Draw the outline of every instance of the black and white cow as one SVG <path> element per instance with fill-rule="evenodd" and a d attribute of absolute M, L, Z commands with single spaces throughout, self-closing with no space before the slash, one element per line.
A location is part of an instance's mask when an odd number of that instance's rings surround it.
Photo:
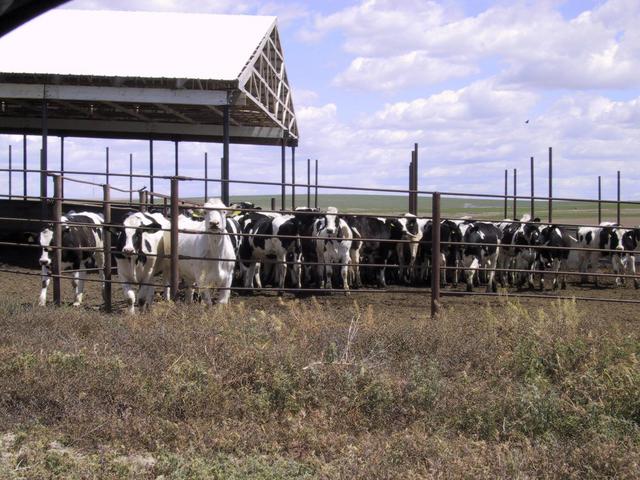
<path fill-rule="evenodd" d="M 240 259 L 245 265 L 247 270 L 244 276 L 244 287 L 252 289 L 254 281 L 258 287 L 262 288 L 260 277 L 260 265 L 272 258 L 274 259 L 275 283 L 279 289 L 284 289 L 288 270 L 290 272 L 294 288 L 301 288 L 302 245 L 299 236 L 304 232 L 309 231 L 308 225 L 315 220 L 312 215 L 308 215 L 303 212 L 292 215 L 264 215 L 253 211 L 244 223 L 243 233 L 248 235 L 243 237 L 239 251 Z M 287 268 L 290 263 L 292 268 Z"/>
<path fill-rule="evenodd" d="M 153 278 L 157 275 L 162 274 L 165 298 L 170 299 L 169 283 L 171 238 L 170 233 L 171 222 L 160 213 L 132 212 L 125 219 L 122 226 L 116 231 L 115 250 L 114 255 L 116 262 L 119 279 L 122 283 L 123 292 L 128 304 L 129 313 L 134 314 L 136 304 L 142 309 L 150 309 L 154 295 Z M 136 285 L 138 290 L 136 299 Z"/>
<path fill-rule="evenodd" d="M 332 284 L 333 268 L 332 264 L 337 263 L 341 264 L 339 269 L 342 280 L 342 287 L 347 293 L 349 289 L 349 270 L 352 258 L 351 251 L 353 237 L 353 233 L 346 220 L 339 217 L 338 210 L 334 207 L 328 207 L 326 213 L 315 221 L 313 235 L 317 237 L 315 241 L 316 249 L 316 256 L 323 265 L 318 265 L 319 275 L 322 279 L 320 288 L 332 289 Z"/>
<path fill-rule="evenodd" d="M 98 267 L 100 276 L 104 279 L 104 260 L 102 230 L 103 219 L 102 215 L 87 211 L 77 213 L 71 212 L 62 217 L 62 249 L 60 270 L 63 275 L 65 270 L 74 269 L 72 282 L 75 292 L 73 305 L 78 306 L 82 303 L 86 273 L 86 269 Z M 39 261 L 42 273 L 42 285 L 39 300 L 39 306 L 45 306 L 47 297 L 47 291 L 50 281 L 50 268 L 52 264 L 51 256 L 54 233 L 54 225 L 46 225 L 39 235 L 39 243 L 43 248 Z"/>
<path fill-rule="evenodd" d="M 396 244 L 396 253 L 398 258 L 399 270 L 399 280 L 407 283 L 411 283 L 417 278 L 417 272 L 416 263 L 418 255 L 419 245 L 423 235 L 423 231 L 428 219 L 419 218 L 410 213 L 405 213 L 404 216 L 398 218 L 397 221 L 400 226 L 402 233 L 399 243 Z"/>
<path fill-rule="evenodd" d="M 537 245 L 540 232 L 539 218 L 531 219 L 529 215 L 525 215 L 521 220 L 512 236 L 511 241 L 513 256 L 513 265 L 516 270 L 534 270 L 536 265 L 536 252 L 532 247 Z M 516 287 L 521 288 L 527 283 L 530 289 L 534 287 L 533 274 L 520 271 L 513 275 Z M 505 242 L 504 236 L 501 245 L 501 250 L 504 246 Z"/>
<path fill-rule="evenodd" d="M 640 227 L 629 229 L 622 234 L 620 244 L 624 252 L 622 261 L 623 269 L 622 271 L 633 275 L 634 288 L 638 289 L 640 285 L 639 280 L 635 277 L 636 273 L 636 260 L 635 255 L 638 250 L 638 247 L 640 243 Z"/>
<path fill-rule="evenodd" d="M 514 275 L 506 270 L 512 268 L 515 260 L 515 252 L 512 244 L 514 236 L 519 227 L 519 224 L 510 219 L 506 219 L 496 224 L 502 233 L 501 247 L 497 261 L 497 267 L 498 271 L 497 276 L 502 287 L 513 284 Z"/>
<path fill-rule="evenodd" d="M 467 227 L 462 241 L 470 245 L 464 245 L 462 251 L 462 264 L 466 275 L 467 291 L 473 291 L 473 286 L 474 278 L 477 274 L 478 268 L 482 268 L 488 271 L 486 292 L 497 291 L 497 286 L 495 280 L 495 271 L 500 250 L 500 246 L 502 235 L 500 229 L 491 223 L 479 222 L 473 222 Z"/>
<path fill-rule="evenodd" d="M 366 216 L 350 216 L 345 219 L 352 229 L 355 229 L 363 240 L 360 252 L 360 269 L 362 276 L 376 282 L 379 287 L 386 287 L 386 266 L 392 255 L 396 250 L 398 241 L 402 238 L 402 227 L 397 219 L 388 219 Z M 367 264 L 382 265 L 368 268 Z"/>
<path fill-rule="evenodd" d="M 545 247 L 536 249 L 536 264 L 540 270 L 547 270 L 554 272 L 552 285 L 554 290 L 560 285 L 561 290 L 566 288 L 566 274 L 560 274 L 556 272 L 567 271 L 568 258 L 570 253 L 570 248 L 576 244 L 576 240 L 572 237 L 563 229 L 556 225 L 548 225 L 540 227 L 538 238 L 535 245 Z M 540 289 L 544 290 L 544 273 L 540 277 Z M 560 283 L 557 281 L 560 275 Z"/>
<path fill-rule="evenodd" d="M 451 280 L 452 284 L 457 285 L 458 281 L 458 269 L 460 262 L 460 257 L 461 247 L 459 244 L 463 239 L 459 226 L 451 220 L 446 219 L 441 221 L 440 228 L 440 238 L 441 242 L 440 246 L 441 264 L 444 267 L 451 267 L 451 269 L 447 268 L 442 268 L 440 281 L 443 286 L 446 282 L 448 276 Z M 423 266 L 424 272 L 422 276 L 425 281 L 427 277 L 427 270 L 430 269 L 431 262 L 433 231 L 433 225 L 432 221 L 428 221 L 424 227 L 424 232 L 420 246 L 420 262 Z"/>
<path fill-rule="evenodd" d="M 598 266 L 601 258 L 609 258 L 613 273 L 618 274 L 622 274 L 626 269 L 624 260 L 626 257 L 624 243 L 633 250 L 635 250 L 633 243 L 634 234 L 612 222 L 602 222 L 598 227 L 580 227 L 577 232 L 577 243 L 578 247 L 592 249 L 596 248 L 603 251 L 578 251 L 578 268 L 581 273 L 581 283 L 585 283 L 588 279 L 589 272 Z M 616 277 L 615 281 L 617 286 L 621 286 L 623 282 L 621 277 Z M 594 283 L 598 287 L 598 276 L 594 274 Z M 621 241 L 626 236 L 626 242 Z"/>

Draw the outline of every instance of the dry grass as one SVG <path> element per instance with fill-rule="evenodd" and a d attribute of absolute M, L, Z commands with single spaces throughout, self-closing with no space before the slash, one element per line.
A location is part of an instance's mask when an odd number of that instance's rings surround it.
<path fill-rule="evenodd" d="M 109 316 L 78 309 L 33 309 L 4 300 L 0 310 L 0 478 L 213 478 L 560 478 L 636 477 L 640 468 L 640 332 L 636 319 L 612 320 L 610 314 L 588 315 L 572 302 L 555 303 L 544 310 L 531 310 L 507 301 L 480 310 L 458 307 L 433 320 L 425 316 L 381 315 L 355 303 L 351 311 L 331 311 L 312 301 L 281 302 L 268 312 L 236 304 L 226 308 L 180 307 L 159 304 L 152 314 L 135 317 Z"/>

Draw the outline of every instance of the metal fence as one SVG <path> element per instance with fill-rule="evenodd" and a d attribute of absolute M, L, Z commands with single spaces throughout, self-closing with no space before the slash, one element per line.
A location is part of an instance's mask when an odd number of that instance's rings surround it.
<path fill-rule="evenodd" d="M 307 189 L 307 205 L 311 204 L 312 190 L 316 207 L 318 203 L 318 190 L 358 193 L 397 194 L 407 195 L 409 211 L 418 215 L 418 199 L 431 199 L 431 211 L 421 217 L 432 221 L 432 225 L 439 225 L 443 218 L 441 208 L 442 198 L 470 198 L 504 200 L 504 217 L 508 217 L 508 202 L 513 201 L 513 223 L 520 223 L 517 219 L 518 201 L 530 201 L 531 217 L 535 212 L 535 202 L 548 202 L 548 223 L 562 228 L 575 229 L 575 224 L 553 222 L 553 202 L 573 202 L 598 203 L 597 227 L 601 220 L 602 203 L 615 203 L 618 224 L 621 216 L 621 205 L 640 205 L 640 202 L 620 201 L 620 173 L 618 172 L 618 195 L 615 201 L 602 199 L 600 192 L 597 200 L 552 196 L 552 152 L 549 148 L 549 196 L 534 196 L 533 171 L 534 161 L 531 157 L 531 194 L 527 196 L 517 195 L 517 170 L 513 172 L 514 186 L 512 195 L 507 192 L 508 173 L 505 169 L 505 193 L 501 195 L 427 191 L 418 189 L 417 143 L 411 155 L 409 170 L 409 189 L 374 188 L 318 184 L 318 163 L 315 164 L 315 183 L 311 184 L 311 161 L 307 159 L 307 183 L 295 183 L 295 158 L 292 163 L 292 182 L 286 182 L 284 176 L 281 182 L 225 180 L 219 178 L 134 174 L 131 167 L 129 173 L 104 172 L 106 183 L 91 182 L 74 177 L 74 175 L 95 175 L 95 173 L 77 170 L 58 171 L 14 168 L 10 160 L 9 169 L 3 168 L 0 172 L 19 173 L 25 178 L 28 173 L 45 174 L 53 179 L 53 196 L 28 196 L 26 189 L 17 201 L 38 201 L 44 206 L 39 217 L 28 218 L 8 215 L 0 218 L 0 222 L 18 222 L 53 225 L 54 237 L 52 244 L 53 262 L 49 276 L 52 280 L 54 303 L 61 304 L 60 279 L 71 278 L 72 270 L 61 270 L 62 246 L 62 217 L 66 204 L 83 205 L 103 214 L 103 250 L 105 261 L 101 279 L 91 278 L 86 281 L 104 282 L 104 309 L 109 313 L 112 309 L 112 285 L 124 283 L 113 278 L 112 249 L 109 228 L 121 226 L 112 213 L 134 208 L 142 210 L 160 208 L 171 221 L 170 235 L 172 245 L 177 246 L 180 233 L 178 219 L 181 210 L 188 208 L 203 208 L 201 204 L 180 200 L 180 185 L 189 182 L 203 182 L 206 199 L 210 183 L 256 185 L 281 188 L 281 209 L 276 210 L 274 198 L 271 203 L 271 210 L 260 211 L 317 216 L 317 212 L 296 212 L 296 188 Z M 482 296 L 505 295 L 505 290 L 499 293 L 441 289 L 441 274 L 461 267 L 441 264 L 440 252 L 445 245 L 467 246 L 478 245 L 467 242 L 442 241 L 440 228 L 434 228 L 431 240 L 420 243 L 430 247 L 430 285 L 423 288 L 394 287 L 390 289 L 372 288 L 350 289 L 354 293 L 389 292 L 424 295 L 428 292 L 431 299 L 431 312 L 435 315 L 440 307 L 442 297 L 471 295 Z M 581 296 L 577 297 L 544 293 L 508 292 L 509 297 L 545 299 L 572 298 L 587 301 L 604 301 L 618 303 L 640 303 L 640 300 Z M 65 195 L 64 181 L 92 185 L 102 188 L 102 199 L 91 200 Z M 170 195 L 144 189 L 133 190 L 131 181 L 136 178 L 162 179 L 170 182 Z M 177 299 L 180 283 L 179 260 L 188 258 L 179 255 L 177 248 L 172 248 L 170 258 L 170 283 L 173 300 Z M 479 267 L 476 272 L 488 271 L 533 274 L 578 275 L 577 271 Z M 309 294 L 345 292 L 341 289 L 271 287 L 260 290 Z M 634 274 L 590 272 L 591 277 L 639 279 Z M 130 180 L 130 189 L 117 188 L 107 182 L 112 177 L 126 177 Z M 580 248 L 573 246 L 569 250 L 615 255 L 620 251 L 594 248 Z M 399 218 L 403 215 L 380 215 L 375 212 L 361 213 L 340 212 L 341 215 Z M 413 243 L 406 239 L 382 240 L 378 238 L 361 238 L 360 241 L 391 242 L 395 244 Z M 21 242 L 0 242 L 0 246 L 18 246 L 28 248 L 42 248 L 38 245 Z M 400 268 L 399 264 L 381 264 L 363 263 L 360 268 Z M 529 245 L 529 249 L 536 251 L 547 249 L 560 250 L 564 247 Z M 1 269 L 0 271 L 40 277 L 40 273 Z M 112 191 L 128 194 L 128 201 L 112 199 Z M 9 193 L 0 195 L 3 199 L 16 200 L 9 182 Z M 285 205 L 286 191 L 291 188 L 291 209 Z M 267 263 L 293 265 L 291 261 L 268 260 Z M 296 235 L 288 238 L 314 240 L 318 238 Z M 248 288 L 232 285 L 231 290 L 241 292 Z M 216 258 L 199 258 L 206 261 L 236 260 Z M 482 221 L 505 222 L 501 217 Z M 224 233 L 200 232 L 211 235 L 225 235 Z M 319 261 L 308 265 L 327 266 Z M 345 264 L 332 263 L 331 266 L 341 267 Z M 149 283 L 155 287 L 163 287 L 157 283 Z M 248 233 L 240 233 L 239 237 L 246 237 Z"/>

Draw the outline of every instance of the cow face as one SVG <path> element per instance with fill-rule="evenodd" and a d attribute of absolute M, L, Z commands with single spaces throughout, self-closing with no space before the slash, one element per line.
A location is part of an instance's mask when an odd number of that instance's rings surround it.
<path fill-rule="evenodd" d="M 629 251 L 634 251 L 637 249 L 640 238 L 640 229 L 636 228 L 636 229 L 627 230 L 622 234 L 621 239 L 620 246 L 622 250 Z"/>
<path fill-rule="evenodd" d="M 333 237 L 338 233 L 340 222 L 338 215 L 338 210 L 334 207 L 329 207 L 324 217 L 325 229 L 329 237 Z"/>
<path fill-rule="evenodd" d="M 204 205 L 205 213 L 205 229 L 209 232 L 220 233 L 226 232 L 226 221 L 227 207 L 221 200 L 216 198 L 217 199 L 211 199 Z"/>
<path fill-rule="evenodd" d="M 123 255 L 128 257 L 136 255 L 140 255 L 144 252 L 143 245 L 143 237 L 145 234 L 152 234 L 162 229 L 162 226 L 152 217 L 142 212 L 136 212 L 128 216 L 123 223 L 123 228 L 118 232 L 117 249 L 121 251 Z M 147 250 L 150 250 L 150 246 L 147 244 Z"/>
<path fill-rule="evenodd" d="M 39 235 L 39 244 L 43 247 L 41 255 L 39 260 L 39 264 L 44 267 L 49 267 L 52 261 L 50 255 L 49 255 L 52 250 L 50 246 L 53 240 L 53 225 L 47 225 L 42 230 Z"/>

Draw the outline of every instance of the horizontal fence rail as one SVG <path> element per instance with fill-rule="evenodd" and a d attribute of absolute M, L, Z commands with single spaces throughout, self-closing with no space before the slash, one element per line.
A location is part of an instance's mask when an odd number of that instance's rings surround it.
<path fill-rule="evenodd" d="M 578 202 L 598 204 L 598 218 L 602 204 L 616 205 L 620 217 L 620 206 L 640 205 L 639 201 L 614 200 L 534 196 L 533 189 L 530 196 L 511 194 L 500 195 L 425 191 L 417 187 L 417 167 L 412 164 L 410 189 L 354 187 L 345 186 L 308 183 L 259 181 L 173 176 L 31 169 L 0 168 L 0 172 L 45 174 L 53 178 L 53 195 L 32 195 L 0 194 L 0 199 L 36 201 L 47 207 L 47 214 L 39 216 L 0 216 L 0 222 L 15 222 L 38 227 L 33 235 L 46 226 L 53 230 L 53 242 L 44 248 L 53 261 L 39 272 L 0 268 L 0 272 L 19 275 L 36 276 L 53 280 L 54 303 L 61 304 L 60 280 L 79 280 L 103 284 L 104 310 L 112 311 L 112 285 L 127 285 L 132 282 L 121 279 L 112 258 L 118 252 L 114 243 L 115 235 L 124 228 L 120 221 L 113 221 L 112 213 L 135 210 L 149 212 L 159 209 L 170 222 L 171 228 L 135 227 L 141 234 L 146 231 L 161 231 L 170 235 L 172 247 L 180 244 L 180 239 L 190 235 L 204 235 L 210 237 L 230 237 L 241 242 L 267 240 L 290 241 L 298 247 L 287 251 L 287 258 L 254 257 L 244 254 L 234 257 L 214 255 L 193 256 L 180 253 L 176 247 L 164 254 L 145 252 L 143 256 L 167 262 L 169 270 L 166 282 L 136 281 L 136 287 L 165 288 L 170 284 L 171 298 L 177 301 L 179 290 L 183 288 L 180 261 L 234 262 L 241 275 L 247 275 L 253 264 L 285 269 L 274 275 L 291 276 L 296 269 L 301 269 L 299 275 L 325 279 L 324 269 L 347 269 L 350 283 L 356 273 L 368 275 L 368 286 L 319 287 L 316 283 L 297 287 L 287 283 L 262 287 L 233 284 L 229 287 L 215 287 L 219 291 L 309 294 L 354 293 L 430 294 L 433 316 L 440 311 L 441 297 L 468 296 L 537 299 L 567 299 L 636 304 L 640 300 L 552 294 L 548 291 L 524 293 L 520 284 L 515 292 L 501 286 L 494 292 L 456 290 L 451 284 L 445 288 L 447 275 L 464 284 L 468 274 L 535 276 L 538 281 L 546 275 L 615 279 L 616 283 L 629 279 L 640 280 L 640 276 L 635 274 L 635 252 L 613 248 L 532 244 L 516 245 L 494 242 L 453 241 L 441 238 L 441 228 L 431 228 L 433 239 L 420 238 L 423 233 L 392 238 L 373 236 L 358 236 L 350 240 L 361 245 L 361 261 L 328 261 L 324 258 L 304 258 L 300 257 L 305 241 L 319 253 L 323 249 L 317 245 L 335 245 L 345 238 L 321 236 L 308 232 L 289 234 L 266 234 L 247 231 L 227 232 L 205 230 L 203 218 L 202 229 L 181 228 L 180 218 L 188 209 L 198 212 L 223 211 L 231 218 L 253 213 L 273 216 L 286 215 L 293 219 L 324 216 L 327 212 L 316 210 L 276 209 L 273 203 L 270 209 L 243 208 L 233 205 L 222 208 L 209 208 L 198 202 L 178 198 L 180 183 L 193 182 L 299 188 L 357 192 L 409 195 L 410 210 L 417 214 L 419 198 L 431 200 L 431 215 L 415 215 L 338 212 L 337 217 L 351 222 L 364 217 L 377 217 L 384 223 L 413 218 L 438 225 L 445 219 L 463 223 L 476 221 L 466 217 L 443 217 L 441 203 L 445 198 L 512 200 L 515 218 L 519 201 L 542 202 Z M 515 252 L 525 250 L 537 257 L 539 252 L 575 252 L 595 258 L 596 264 L 579 271 L 564 268 L 560 265 L 545 267 L 537 260 L 528 268 L 518 268 L 514 265 L 462 265 L 462 252 L 471 246 L 486 249 L 494 247 L 515 256 Z M 92 209 L 103 216 L 103 223 L 89 226 L 102 234 L 102 246 L 62 246 L 63 228 L 86 227 L 87 223 L 75 222 L 64 210 L 65 204 Z M 72 175 L 138 178 L 170 182 L 170 194 L 139 188 L 124 189 L 108 184 L 76 178 Z M 92 268 L 62 268 L 62 252 L 103 253 L 104 266 Z M 101 199 L 74 198 L 64 194 L 64 182 L 100 187 L 103 194 Z M 534 224 L 540 228 L 551 226 L 563 229 L 575 238 L 578 227 L 603 228 L 600 224 L 577 224 L 543 221 Z M 0 246 L 33 249 L 43 249 L 35 238 L 35 242 L 1 240 Z M 399 283 L 391 288 L 369 286 L 386 271 Z M 479 223 L 523 225 L 532 223 L 529 219 L 478 219 Z M 372 244 L 387 246 L 387 257 L 382 261 L 369 251 Z M 597 271 L 602 261 L 618 265 L 613 273 Z M 398 252 L 417 247 L 419 254 L 408 261 Z M 111 198 L 111 192 L 128 193 L 129 199 Z M 458 252 L 454 265 L 446 255 L 453 250 Z M 87 273 L 101 273 L 101 278 L 86 277 Z M 210 285 L 190 285 L 198 289 L 207 289 Z M 412 286 L 408 289 L 403 285 L 411 277 Z M 124 259 L 137 258 L 138 252 Z"/>

